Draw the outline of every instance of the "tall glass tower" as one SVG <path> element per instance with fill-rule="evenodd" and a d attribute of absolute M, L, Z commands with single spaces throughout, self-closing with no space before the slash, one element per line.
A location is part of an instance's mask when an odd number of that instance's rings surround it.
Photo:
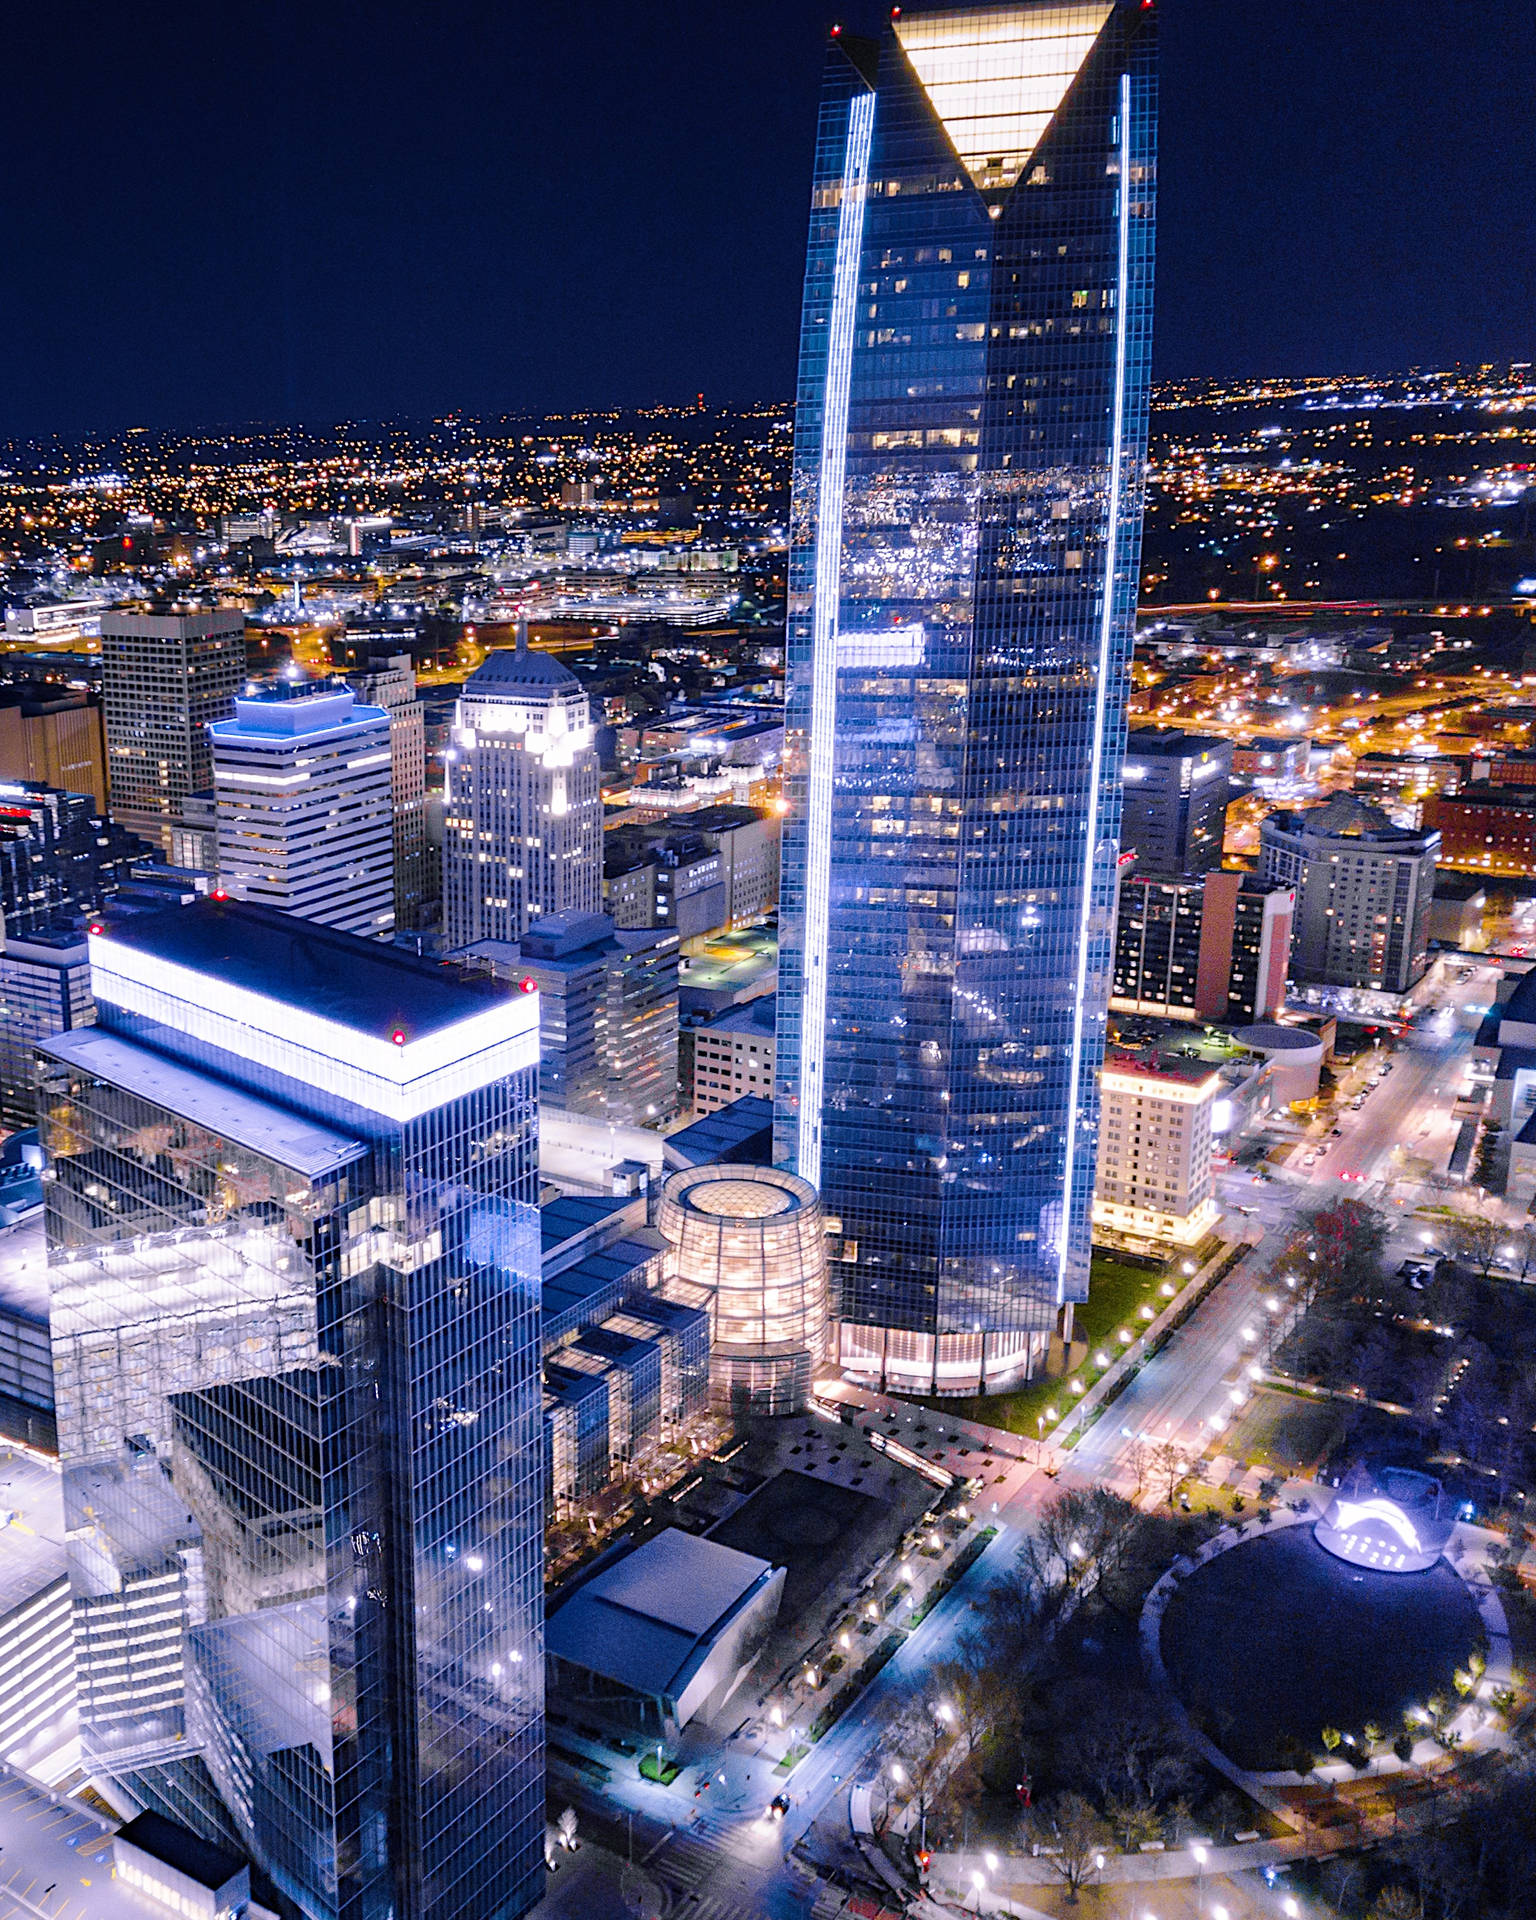
<path fill-rule="evenodd" d="M 543 1894 L 542 1514 L 538 1232 L 534 1207 L 538 999 L 409 958 L 380 943 L 251 905 L 207 900 L 90 934 L 98 1024 L 49 1039 L 38 1108 L 50 1162 L 47 1217 L 52 1336 L 72 1588 L 81 1739 L 88 1767 L 136 1804 L 241 1843 L 308 1920 L 515 1920 Z"/>
<path fill-rule="evenodd" d="M 818 1184 L 841 1231 L 841 1357 L 844 1368 L 911 1389 L 961 1393 L 1000 1385 L 1037 1363 L 1059 1306 L 1086 1295 L 1100 1066 L 1111 967 L 1120 789 L 1145 475 L 1155 200 L 1155 12 L 1153 0 L 1016 0 L 957 9 L 899 9 L 878 43 L 833 35 L 820 115 L 800 358 L 788 632 L 787 797 L 778 1025 L 777 1157 Z"/>

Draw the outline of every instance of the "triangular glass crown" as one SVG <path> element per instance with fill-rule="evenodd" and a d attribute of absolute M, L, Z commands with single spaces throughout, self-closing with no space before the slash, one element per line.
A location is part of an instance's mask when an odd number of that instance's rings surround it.
<path fill-rule="evenodd" d="M 956 151 L 979 190 L 1007 190 L 1016 181 L 1112 13 L 1114 0 L 1026 0 L 1026 4 L 899 15 L 894 24 L 899 41 Z"/>

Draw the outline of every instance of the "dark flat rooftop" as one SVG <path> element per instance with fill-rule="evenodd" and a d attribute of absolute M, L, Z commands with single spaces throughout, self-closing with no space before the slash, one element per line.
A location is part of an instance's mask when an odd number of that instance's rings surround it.
<path fill-rule="evenodd" d="M 772 1162 L 773 1101 L 760 1096 L 746 1095 L 666 1137 L 664 1147 L 665 1165 L 669 1169 L 703 1165 L 715 1162 L 765 1164 Z"/>
<path fill-rule="evenodd" d="M 489 979 L 416 957 L 386 944 L 248 903 L 202 897 L 191 904 L 119 921 L 106 917 L 107 935 L 120 945 L 180 965 L 373 1036 L 402 1029 L 412 1040 L 482 1013 L 511 997 L 511 990 Z"/>
<path fill-rule="evenodd" d="M 144 1811 L 119 1829 L 116 1837 L 148 1854 L 212 1890 L 222 1889 L 247 1863 L 243 1857 L 205 1840 L 154 1811 Z"/>
<path fill-rule="evenodd" d="M 1180 758 L 1218 750 L 1230 744 L 1225 738 L 1186 732 L 1176 728 L 1136 728 L 1129 730 L 1126 758 Z"/>

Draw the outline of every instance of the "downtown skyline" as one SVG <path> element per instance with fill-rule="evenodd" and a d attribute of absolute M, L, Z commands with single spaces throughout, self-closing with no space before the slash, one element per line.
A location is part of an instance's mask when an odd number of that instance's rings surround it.
<path fill-rule="evenodd" d="M 0 1000 L 0 1916 L 88 1920 L 846 1920 L 880 1911 L 1084 1912 L 1115 1920 L 1525 1920 L 1536 1860 L 1536 364 L 1523 23 L 1448 0 L 1261 10 L 1210 0 L 786 0 L 771 8 L 404 9 L 80 4 L 64 24 L 29 14 L 0 151 L 21 183 L 0 334 Z"/>

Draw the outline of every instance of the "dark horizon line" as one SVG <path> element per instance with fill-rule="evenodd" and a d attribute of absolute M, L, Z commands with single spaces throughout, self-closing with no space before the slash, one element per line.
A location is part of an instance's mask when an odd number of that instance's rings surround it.
<path fill-rule="evenodd" d="M 256 418 L 204 422 L 194 425 L 133 425 L 37 435 L 13 435 L 0 440 L 0 451 L 21 450 L 173 434 L 193 438 L 245 432 L 327 434 L 349 427 L 444 427 L 492 422 L 536 422 L 641 416 L 651 413 L 706 414 L 743 418 L 759 413 L 794 409 L 792 396 L 762 397 L 748 401 L 699 404 L 697 395 L 687 400 L 654 400 L 548 408 L 518 408 L 495 412 L 453 407 L 437 412 L 338 416 L 323 420 Z M 1344 385 L 1369 381 L 1388 382 L 1438 373 L 1459 373 L 1486 368 L 1509 370 L 1536 365 L 1536 360 L 1459 359 L 1373 369 L 1227 374 L 1190 373 L 1165 376 L 1152 382 L 1153 405 L 1158 406 L 1160 396 L 1180 387 L 1198 384 L 1235 387 L 1252 383 L 1316 382 Z"/>

